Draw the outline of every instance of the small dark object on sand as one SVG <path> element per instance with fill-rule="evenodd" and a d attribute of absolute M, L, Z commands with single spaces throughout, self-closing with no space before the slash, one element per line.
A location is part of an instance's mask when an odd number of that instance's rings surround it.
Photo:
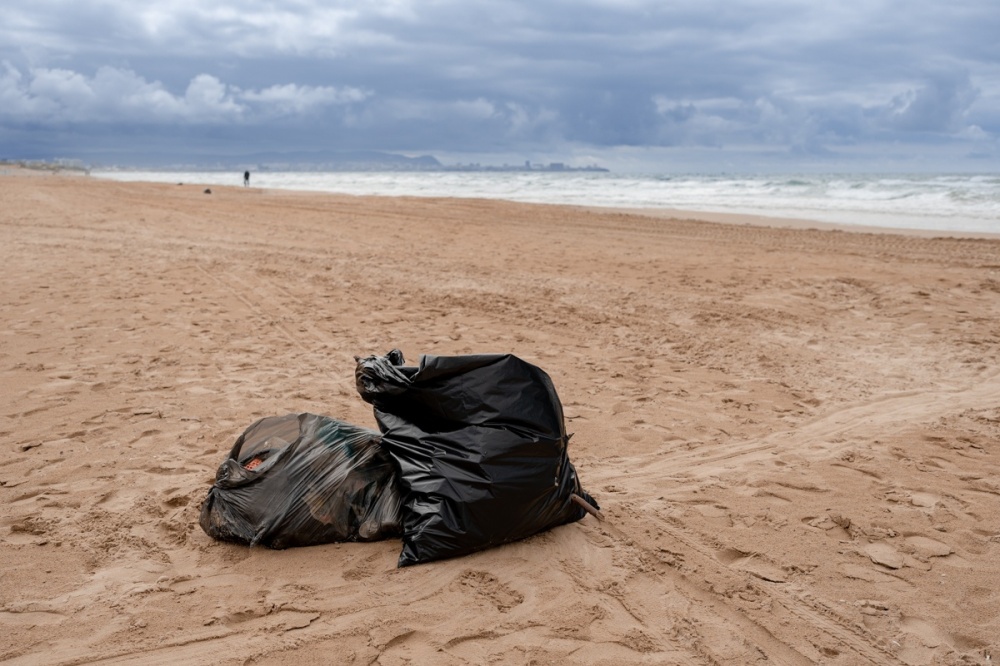
<path fill-rule="evenodd" d="M 204 194 L 210 194 L 212 193 L 211 189 L 207 188 L 204 190 Z"/>

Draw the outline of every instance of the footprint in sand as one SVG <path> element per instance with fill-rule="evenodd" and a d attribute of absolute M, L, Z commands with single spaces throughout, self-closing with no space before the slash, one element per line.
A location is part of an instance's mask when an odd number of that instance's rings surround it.
<path fill-rule="evenodd" d="M 988 646 L 979 641 L 961 635 L 948 632 L 919 617 L 903 616 L 899 624 L 901 635 L 898 641 L 902 649 L 897 654 L 903 662 L 909 664 L 925 664 L 936 663 L 935 657 L 945 653 L 978 651 Z M 988 659 L 985 663 L 990 663 Z"/>
<path fill-rule="evenodd" d="M 914 506 L 922 508 L 934 508 L 938 503 L 940 498 L 930 493 L 922 492 L 910 492 L 910 503 Z"/>
<path fill-rule="evenodd" d="M 343 578 L 349 581 L 354 581 L 370 577 L 380 570 L 380 556 L 377 554 L 372 554 L 363 558 L 358 562 L 344 571 Z"/>
<path fill-rule="evenodd" d="M 931 565 L 924 559 L 918 559 L 906 552 L 902 552 L 892 545 L 882 541 L 867 544 L 861 551 L 874 563 L 893 570 L 909 567 L 929 572 Z M 910 546 L 904 546 L 904 550 L 909 550 Z"/>
<path fill-rule="evenodd" d="M 893 570 L 902 568 L 905 564 L 904 556 L 888 543 L 882 542 L 869 543 L 863 548 L 863 552 L 875 563 Z"/>
<path fill-rule="evenodd" d="M 935 539 L 921 535 L 914 535 L 905 537 L 904 542 L 907 546 L 914 554 L 925 558 L 936 557 L 946 557 L 950 555 L 954 552 L 951 547 Z"/>
<path fill-rule="evenodd" d="M 743 571 L 768 582 L 783 583 L 787 581 L 787 574 L 783 569 L 765 559 L 759 553 L 750 553 L 732 548 L 725 548 L 717 551 L 716 556 L 719 561 L 732 568 Z"/>
<path fill-rule="evenodd" d="M 503 614 L 524 601 L 524 597 L 521 593 L 502 582 L 493 574 L 483 571 L 467 570 L 458 578 L 458 582 L 462 587 L 471 589 L 475 594 L 488 602 Z"/>
<path fill-rule="evenodd" d="M 708 503 L 696 503 L 691 507 L 699 513 L 707 524 L 723 527 L 733 527 L 733 522 L 731 513 L 725 506 Z"/>

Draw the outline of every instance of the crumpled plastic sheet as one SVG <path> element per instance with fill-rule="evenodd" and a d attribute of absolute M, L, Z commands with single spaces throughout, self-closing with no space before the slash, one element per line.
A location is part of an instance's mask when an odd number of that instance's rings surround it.
<path fill-rule="evenodd" d="M 227 458 L 218 469 L 215 482 L 202 505 L 200 523 L 205 532 L 216 539 L 279 548 L 345 541 L 370 541 L 398 535 L 400 531 L 401 498 L 396 467 L 380 443 L 381 437 L 378 432 L 324 416 L 303 413 L 264 418 L 251 425 L 238 439 Z"/>

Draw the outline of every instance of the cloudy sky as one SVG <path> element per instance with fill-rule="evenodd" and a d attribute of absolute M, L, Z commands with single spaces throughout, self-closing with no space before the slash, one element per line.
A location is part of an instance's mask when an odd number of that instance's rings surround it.
<path fill-rule="evenodd" d="M 179 162 L 271 152 L 372 150 L 436 155 L 444 162 L 520 163 L 524 160 L 603 164 L 617 170 L 688 170 L 825 169 L 997 171 L 1000 165 L 1000 5 L 996 0 L 552 0 L 242 0 L 4 0 L 0 25 L 0 158 L 70 157 L 125 164 L 156 158 Z"/>

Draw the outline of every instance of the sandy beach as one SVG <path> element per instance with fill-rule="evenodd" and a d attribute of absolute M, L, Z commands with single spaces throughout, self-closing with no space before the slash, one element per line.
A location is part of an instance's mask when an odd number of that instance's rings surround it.
<path fill-rule="evenodd" d="M 1000 241 L 721 223 L 632 213 L 475 200 L 355 197 L 177 184 L 133 184 L 9 171 L 0 177 L 0 439 L 6 459 L 0 469 L 0 662 L 7 664 L 988 664 L 1000 653 Z M 198 526 L 199 506 L 236 437 L 260 416 L 313 411 L 374 429 L 374 417 L 354 388 L 354 355 L 382 354 L 396 346 L 414 363 L 421 354 L 513 353 L 547 370 L 558 390 L 572 434 L 570 457 L 604 514 L 472 556 L 398 569 L 399 540 L 270 551 L 212 541 Z"/>

